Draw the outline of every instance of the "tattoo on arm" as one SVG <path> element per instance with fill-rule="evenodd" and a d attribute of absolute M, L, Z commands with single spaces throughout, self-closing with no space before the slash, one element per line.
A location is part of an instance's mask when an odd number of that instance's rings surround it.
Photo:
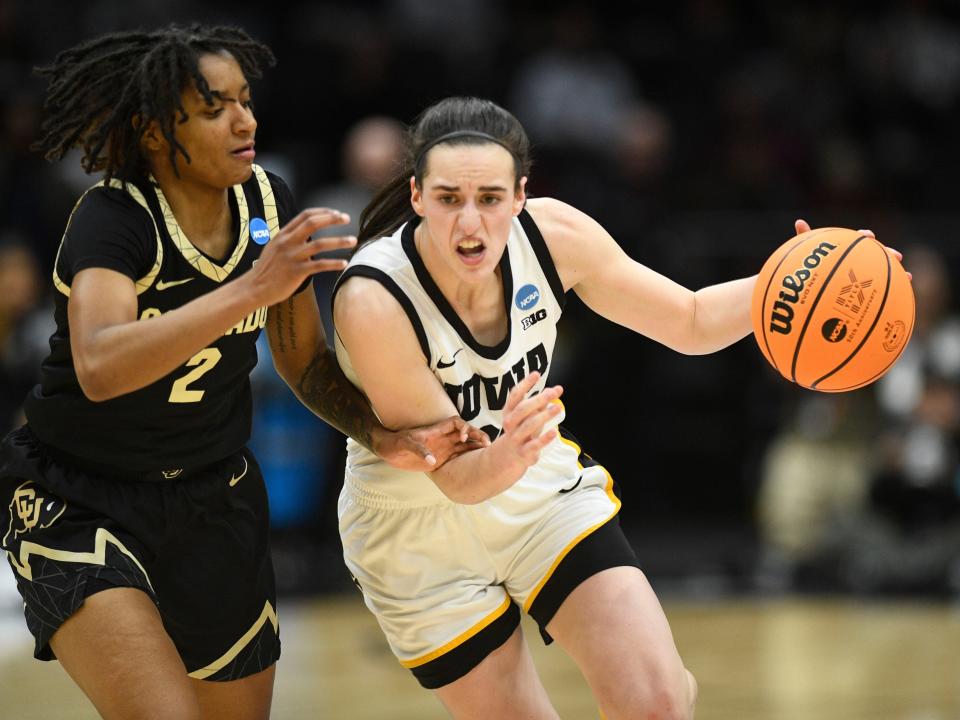
<path fill-rule="evenodd" d="M 296 351 L 297 347 L 297 339 L 295 319 L 294 302 L 292 298 L 286 302 L 289 322 L 289 339 L 291 351 Z"/>
<path fill-rule="evenodd" d="M 295 318 L 294 302 L 292 298 L 284 302 L 276 304 L 273 308 L 275 319 L 276 317 L 275 329 L 277 348 L 281 353 L 286 353 L 288 348 L 292 351 L 296 351 L 297 347 L 297 338 Z"/>
<path fill-rule="evenodd" d="M 299 397 L 309 409 L 340 431 L 372 450 L 372 432 L 379 424 L 369 404 L 344 375 L 332 352 L 324 344 L 319 347 L 317 353 L 306 369 L 297 387 Z"/>
<path fill-rule="evenodd" d="M 286 353 L 287 349 L 285 336 L 284 317 L 285 308 L 283 303 L 279 303 L 272 308 L 276 319 L 275 330 L 277 344 L 277 348 L 281 353 Z M 290 321 L 292 324 L 292 316 Z"/>

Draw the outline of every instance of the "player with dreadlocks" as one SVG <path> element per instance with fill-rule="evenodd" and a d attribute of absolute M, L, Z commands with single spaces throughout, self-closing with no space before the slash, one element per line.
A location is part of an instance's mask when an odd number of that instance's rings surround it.
<path fill-rule="evenodd" d="M 1 542 L 18 582 L 39 659 L 57 658 L 103 716 L 111 718 L 265 718 L 269 714 L 275 665 L 280 649 L 264 484 L 255 459 L 245 447 L 251 427 L 250 371 L 256 362 L 255 340 L 265 326 L 275 367 L 302 401 L 324 419 L 400 468 L 427 470 L 482 436 L 457 418 L 405 432 L 389 432 L 377 423 L 367 404 L 342 375 L 326 344 L 310 279 L 315 272 L 339 270 L 344 264 L 317 254 L 355 244 L 352 237 L 310 239 L 315 230 L 348 220 L 334 209 L 308 209 L 298 214 L 284 181 L 254 164 L 255 121 L 249 82 L 275 61 L 270 50 L 237 28 L 172 26 L 155 31 L 108 34 L 65 51 L 40 72 L 49 82 L 42 150 L 53 161 L 79 146 L 85 171 L 103 173 L 103 179 L 80 197 L 67 224 L 54 267 L 56 329 L 39 383 L 25 401 L 27 424 L 6 437 L 0 447 L 0 501 L 10 509 Z"/>

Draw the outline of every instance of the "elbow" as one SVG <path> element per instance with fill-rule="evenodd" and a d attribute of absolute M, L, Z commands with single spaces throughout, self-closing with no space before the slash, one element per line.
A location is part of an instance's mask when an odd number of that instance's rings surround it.
<path fill-rule="evenodd" d="M 688 356 L 698 356 L 710 354 L 716 352 L 719 348 L 693 338 L 692 340 L 677 347 L 672 348 L 681 354 Z"/>
<path fill-rule="evenodd" d="M 718 348 L 713 347 L 707 342 L 705 338 L 699 336 L 695 329 L 690 328 L 683 332 L 679 332 L 670 340 L 664 343 L 667 347 L 676 352 L 688 356 L 695 356 L 708 354 L 715 351 Z"/>
<path fill-rule="evenodd" d="M 437 483 L 438 487 L 445 496 L 452 502 L 459 505 L 475 505 L 486 499 L 464 491 L 460 488 L 453 488 L 441 483 Z"/>
<path fill-rule="evenodd" d="M 75 357 L 75 369 L 79 385 L 85 397 L 92 402 L 97 403 L 112 399 L 119 394 L 111 386 L 109 374 L 91 366 L 90 362 L 81 362 Z"/>
<path fill-rule="evenodd" d="M 85 397 L 92 402 L 98 403 L 115 398 L 123 392 L 118 383 L 117 373 L 110 366 L 102 354 L 96 351 L 92 343 L 80 343 L 75 335 L 71 341 L 71 351 L 73 363 L 79 386 Z"/>
<path fill-rule="evenodd" d="M 296 391 L 303 376 L 304 368 L 294 367 L 290 362 L 279 362 L 274 356 L 274 369 L 281 378 L 292 390 Z"/>

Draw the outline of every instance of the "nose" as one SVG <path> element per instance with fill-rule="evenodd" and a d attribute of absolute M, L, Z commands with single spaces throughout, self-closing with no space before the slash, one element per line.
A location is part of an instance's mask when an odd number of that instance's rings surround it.
<path fill-rule="evenodd" d="M 477 206 L 471 201 L 467 201 L 463 206 L 458 217 L 458 224 L 462 232 L 466 235 L 472 235 L 479 229 L 481 216 Z"/>
<path fill-rule="evenodd" d="M 237 134 L 244 135 L 253 134 L 257 127 L 257 122 L 252 107 L 243 105 L 238 102 L 234 123 L 234 130 Z"/>

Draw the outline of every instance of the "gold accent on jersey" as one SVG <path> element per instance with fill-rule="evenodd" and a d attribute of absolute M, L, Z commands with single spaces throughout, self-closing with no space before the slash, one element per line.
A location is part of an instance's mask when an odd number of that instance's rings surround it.
<path fill-rule="evenodd" d="M 425 664 L 443 655 L 473 637 L 503 615 L 509 608 L 512 601 L 509 594 L 497 609 L 472 627 L 441 647 L 427 654 L 412 660 L 401 660 L 400 664 L 407 668 L 414 668 Z"/>
<path fill-rule="evenodd" d="M 157 250 L 154 264 L 145 276 L 135 281 L 137 295 L 141 294 L 150 287 L 158 274 L 163 260 L 163 246 L 153 214 L 150 210 L 145 197 L 135 185 L 128 183 L 126 191 L 132 198 L 146 210 L 154 225 L 156 236 Z M 55 260 L 53 272 L 53 280 L 55 288 L 68 298 L 70 297 L 70 286 L 63 282 L 59 276 L 57 269 L 66 234 L 75 213 L 86 194 L 98 187 L 111 187 L 123 190 L 122 182 L 114 177 L 109 184 L 101 182 L 87 189 L 76 202 L 68 218 Z"/>
<path fill-rule="evenodd" d="M 204 390 L 188 389 L 189 385 L 198 380 L 205 374 L 213 369 L 222 357 L 221 351 L 215 347 L 207 347 L 193 356 L 185 363 L 185 367 L 194 367 L 192 369 L 173 383 L 168 401 L 172 403 L 189 403 L 201 401 L 206 391 Z"/>
<path fill-rule="evenodd" d="M 262 330 L 266 325 L 268 307 L 262 306 L 225 332 L 225 336 L 233 334 L 240 334 Z"/>
<path fill-rule="evenodd" d="M 95 535 L 94 551 L 90 552 L 75 552 L 48 548 L 32 542 L 24 541 L 20 544 L 19 558 L 15 557 L 10 551 L 5 551 L 11 564 L 18 573 L 27 580 L 33 581 L 33 572 L 30 562 L 30 555 L 39 556 L 59 561 L 94 564 L 102 566 L 105 564 L 106 545 L 108 541 L 130 559 L 141 571 L 152 589 L 148 574 L 137 558 L 112 534 L 104 528 L 98 528 Z"/>
<path fill-rule="evenodd" d="M 239 236 L 233 252 L 223 265 L 219 265 L 208 258 L 190 242 L 180 227 L 167 200 L 159 186 L 151 176 L 150 180 L 153 184 L 167 230 L 174 244 L 186 260 L 200 273 L 218 283 L 226 279 L 244 255 L 249 241 L 249 210 L 242 185 L 232 186 L 237 203 L 240 221 Z M 254 171 L 258 171 L 260 167 L 253 165 Z"/>
<path fill-rule="evenodd" d="M 265 219 L 269 229 L 271 238 L 274 238 L 279 228 L 279 223 L 278 212 L 274 192 L 265 171 L 259 166 L 254 164 L 253 169 L 258 181 L 259 186 L 264 209 Z"/>
<path fill-rule="evenodd" d="M 262 613 L 249 630 L 222 656 L 205 667 L 188 673 L 190 677 L 197 679 L 204 679 L 216 673 L 233 661 L 236 657 L 259 633 L 268 621 L 273 625 L 275 632 L 279 633 L 279 624 L 276 612 L 268 599 L 265 603 Z"/>
<path fill-rule="evenodd" d="M 186 279 L 174 281 L 162 281 L 157 282 L 156 287 L 157 291 L 163 291 L 169 288 L 188 283 L 196 278 L 186 278 Z"/>

